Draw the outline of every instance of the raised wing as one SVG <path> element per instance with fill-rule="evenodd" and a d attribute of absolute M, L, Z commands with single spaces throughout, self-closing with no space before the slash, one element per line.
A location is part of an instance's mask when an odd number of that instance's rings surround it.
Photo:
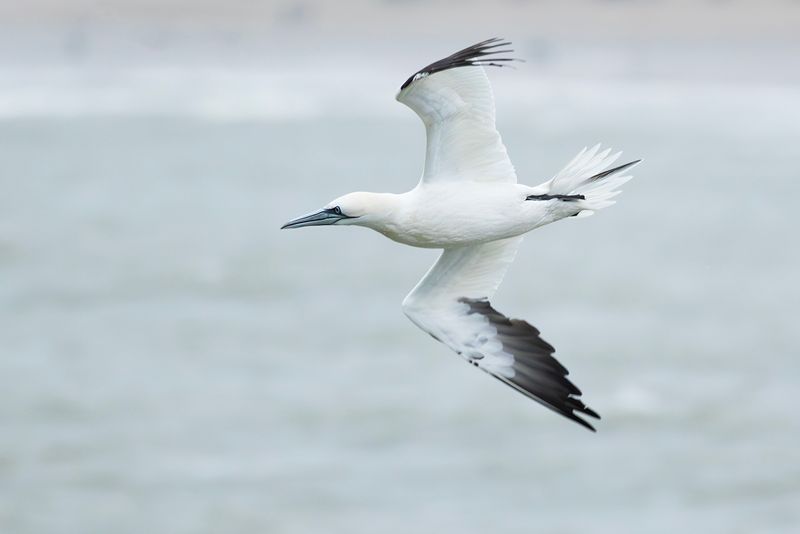
<path fill-rule="evenodd" d="M 540 337 L 539 331 L 527 322 L 509 318 L 492 308 L 489 302 L 515 255 L 522 237 L 516 237 L 484 244 L 445 250 L 439 259 L 403 302 L 403 310 L 415 324 L 452 349 L 469 362 L 532 399 L 591 430 L 595 428 L 577 414 L 599 418 L 598 414 L 583 404 L 580 390 L 566 378 L 568 371 L 553 356 L 554 348 Z"/>
<path fill-rule="evenodd" d="M 493 93 L 483 66 L 502 66 L 515 59 L 495 56 L 513 51 L 504 48 L 511 43 L 495 38 L 471 46 L 433 63 L 414 74 L 403 84 L 396 98 L 417 113 L 425 125 L 427 138 L 425 165 L 422 178 L 423 182 L 458 180 L 516 182 L 516 175 L 495 125 L 495 110 Z"/>

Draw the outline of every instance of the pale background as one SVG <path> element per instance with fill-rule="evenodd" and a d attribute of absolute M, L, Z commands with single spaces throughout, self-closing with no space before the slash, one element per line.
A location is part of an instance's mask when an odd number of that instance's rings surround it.
<path fill-rule="evenodd" d="M 1 1 L 0 16 L 0 533 L 547 533 L 796 532 L 800 523 L 800 421 L 797 409 L 800 345 L 796 199 L 800 197 L 800 1 L 379 1 Z M 365 230 L 322 228 L 280 232 L 280 224 L 350 190 L 402 191 L 413 186 L 421 170 L 424 140 L 419 119 L 392 99 L 400 84 L 417 69 L 468 44 L 494 36 L 508 37 L 525 63 L 492 72 L 501 130 L 522 182 L 536 184 L 550 177 L 582 147 L 601 141 L 644 160 L 616 206 L 587 220 L 565 221 L 529 236 L 496 299 L 498 309 L 538 325 L 602 419 L 594 435 L 536 405 L 466 365 L 407 321 L 398 305 L 437 254 L 403 247 Z"/>

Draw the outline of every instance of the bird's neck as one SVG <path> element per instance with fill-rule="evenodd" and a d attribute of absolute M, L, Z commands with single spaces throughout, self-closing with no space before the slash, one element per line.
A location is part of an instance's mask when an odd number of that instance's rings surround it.
<path fill-rule="evenodd" d="M 368 197 L 368 202 L 370 207 L 368 212 L 357 224 L 370 228 L 384 234 L 390 233 L 395 231 L 401 219 L 405 204 L 405 200 L 406 194 L 380 193 L 365 193 Z"/>

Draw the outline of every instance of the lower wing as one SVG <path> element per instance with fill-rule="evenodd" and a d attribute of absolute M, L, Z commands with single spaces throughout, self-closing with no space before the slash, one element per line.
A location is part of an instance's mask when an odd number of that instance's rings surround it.
<path fill-rule="evenodd" d="M 446 249 L 438 260 L 403 302 L 403 310 L 416 325 L 451 348 L 470 363 L 532 399 L 591 430 L 595 428 L 577 414 L 599 418 L 598 414 L 583 404 L 580 399 L 581 391 L 566 378 L 568 371 L 553 356 L 554 348 L 540 337 L 539 331 L 527 322 L 509 318 L 494 309 L 489 301 L 502 280 L 515 255 L 522 237 L 516 237 L 479 245 Z"/>

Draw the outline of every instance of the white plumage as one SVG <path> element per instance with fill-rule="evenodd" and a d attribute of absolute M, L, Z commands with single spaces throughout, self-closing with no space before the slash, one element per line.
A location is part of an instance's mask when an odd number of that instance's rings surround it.
<path fill-rule="evenodd" d="M 394 240 L 412 246 L 444 249 L 439 259 L 403 301 L 403 311 L 417 325 L 477 367 L 551 409 L 593 430 L 579 414 L 600 417 L 579 399 L 581 392 L 566 378 L 567 370 L 552 356 L 554 348 L 539 337 L 539 331 L 525 321 L 510 319 L 495 310 L 489 303 L 514 258 L 524 234 L 540 226 L 571 216 L 584 216 L 613 204 L 619 187 L 632 177 L 623 173 L 638 161 L 607 170 L 620 156 L 597 146 L 583 150 L 552 179 L 534 187 L 518 184 L 516 173 L 495 124 L 494 96 L 483 66 L 500 66 L 513 59 L 497 56 L 511 51 L 501 49 L 510 43 L 491 38 L 437 61 L 415 73 L 402 86 L 396 99 L 414 110 L 425 125 L 427 140 L 424 170 L 418 186 L 404 194 L 354 192 L 336 199 L 321 210 L 288 222 L 284 228 L 318 225 L 359 225 L 369 227 Z"/>
<path fill-rule="evenodd" d="M 495 125 L 495 107 L 491 86 L 483 67 L 449 69 L 420 79 L 403 89 L 397 94 L 396 99 L 416 112 L 425 124 L 427 141 L 425 163 L 422 181 L 428 182 L 463 181 L 468 180 L 480 182 L 492 181 L 503 182 L 516 182 L 516 175 Z"/>

